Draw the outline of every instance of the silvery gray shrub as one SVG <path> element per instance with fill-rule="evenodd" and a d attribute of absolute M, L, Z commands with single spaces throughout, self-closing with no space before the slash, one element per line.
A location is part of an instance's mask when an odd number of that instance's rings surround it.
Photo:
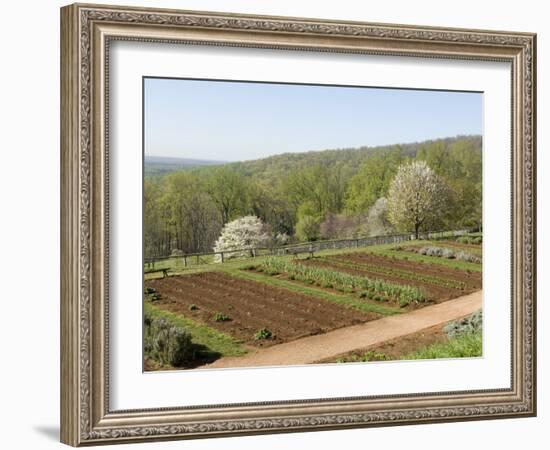
<path fill-rule="evenodd" d="M 451 322 L 444 327 L 444 331 L 449 338 L 452 338 L 462 336 L 466 334 L 474 333 L 482 330 L 482 325 L 483 319 L 482 314 L 482 310 L 480 310 L 475 313 L 463 319 L 456 321 Z"/>
<path fill-rule="evenodd" d="M 449 259 L 454 259 L 466 261 L 466 262 L 481 263 L 481 258 L 478 256 L 464 251 L 460 251 L 456 252 L 452 249 L 439 247 L 422 247 L 416 251 L 423 255 L 435 257 L 441 257 Z"/>
<path fill-rule="evenodd" d="M 163 364 L 168 364 L 174 366 L 180 366 L 187 361 L 192 361 L 195 357 L 195 348 L 191 339 L 191 335 L 181 328 L 174 325 L 164 318 L 154 318 L 149 314 L 145 314 L 144 319 L 145 332 L 144 335 L 144 350 L 145 356 L 149 357 Z"/>

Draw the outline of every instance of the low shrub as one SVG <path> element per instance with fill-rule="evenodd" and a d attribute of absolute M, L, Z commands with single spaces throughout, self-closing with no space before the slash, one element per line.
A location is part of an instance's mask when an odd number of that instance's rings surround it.
<path fill-rule="evenodd" d="M 478 245 L 482 243 L 482 236 L 480 235 L 476 236 L 470 235 L 465 235 L 457 238 L 456 241 L 460 243 L 467 244 L 474 244 Z"/>
<path fill-rule="evenodd" d="M 448 259 L 455 259 L 478 264 L 482 263 L 481 262 L 481 258 L 478 256 L 467 252 L 462 250 L 458 251 L 455 251 L 449 248 L 441 247 L 426 247 L 416 248 L 412 247 L 410 250 L 426 256 L 447 258 Z"/>
<path fill-rule="evenodd" d="M 156 293 L 153 293 L 148 296 L 149 300 L 153 301 L 157 301 L 161 299 L 162 298 L 160 294 L 158 292 L 154 292 Z"/>
<path fill-rule="evenodd" d="M 460 251 L 456 253 L 456 259 L 461 260 L 468 262 L 477 263 L 477 264 L 481 263 L 481 258 L 478 256 L 467 252 L 461 251 Z"/>
<path fill-rule="evenodd" d="M 164 365 L 180 366 L 187 362 L 195 359 L 195 347 L 192 341 L 191 335 L 181 328 L 172 325 L 169 321 L 164 318 L 153 318 L 150 314 L 145 314 L 144 319 L 144 352 L 145 356 L 155 360 Z"/>
<path fill-rule="evenodd" d="M 337 363 L 362 362 L 388 361 L 392 359 L 389 355 L 383 353 L 379 353 L 374 351 L 368 351 L 363 354 L 354 354 L 336 359 Z"/>
<path fill-rule="evenodd" d="M 230 317 L 223 313 L 220 312 L 215 314 L 213 320 L 217 322 L 222 322 L 231 320 Z"/>
<path fill-rule="evenodd" d="M 483 318 L 482 311 L 480 310 L 475 313 L 463 319 L 456 321 L 451 322 L 444 327 L 444 331 L 449 338 L 453 338 L 465 335 L 467 334 L 481 332 L 482 328 Z"/>
<path fill-rule="evenodd" d="M 273 336 L 272 332 L 268 329 L 267 328 L 263 328 L 259 330 L 254 334 L 254 338 L 257 340 L 264 340 L 272 338 Z"/>
<path fill-rule="evenodd" d="M 156 293 L 156 290 L 154 288 L 150 287 L 146 287 L 144 290 L 144 293 L 147 295 L 151 294 Z"/>
<path fill-rule="evenodd" d="M 197 310 L 199 309 L 197 305 L 196 304 L 193 304 L 189 305 L 189 310 L 192 311 Z"/>

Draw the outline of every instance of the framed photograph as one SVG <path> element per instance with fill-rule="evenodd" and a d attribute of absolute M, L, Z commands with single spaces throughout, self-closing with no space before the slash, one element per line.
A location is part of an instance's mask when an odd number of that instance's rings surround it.
<path fill-rule="evenodd" d="M 459 29 L 74 4 L 61 9 L 61 223 L 62 227 L 61 270 L 61 441 L 74 446 L 129 442 L 534 416 L 536 412 L 535 285 L 536 270 L 535 145 L 536 36 L 531 33 Z"/>

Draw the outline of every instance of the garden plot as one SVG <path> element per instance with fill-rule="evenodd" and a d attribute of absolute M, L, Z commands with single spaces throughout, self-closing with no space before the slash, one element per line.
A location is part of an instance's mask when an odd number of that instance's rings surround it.
<path fill-rule="evenodd" d="M 459 297 L 478 290 L 482 287 L 480 272 L 468 272 L 437 264 L 429 264 L 378 255 L 367 252 L 352 252 L 352 253 L 310 258 L 292 261 L 288 260 L 273 259 L 252 267 L 253 270 L 275 277 L 280 277 L 305 285 L 314 285 L 325 289 L 338 291 L 372 301 L 392 303 L 404 307 L 418 307 L 429 302 L 436 303 Z"/>
<path fill-rule="evenodd" d="M 358 276 L 376 279 L 382 279 L 387 282 L 420 288 L 424 294 L 425 301 L 434 302 L 443 301 L 463 295 L 471 291 L 467 291 L 465 284 L 449 280 L 440 279 L 433 277 L 426 277 L 409 272 L 397 271 L 383 271 L 378 268 L 371 268 L 366 265 L 349 263 L 347 262 L 341 263 L 335 260 L 320 258 L 318 259 L 311 259 L 300 263 L 310 266 L 319 267 L 342 272 Z"/>
<path fill-rule="evenodd" d="M 192 275 L 178 276 L 146 281 L 146 288 L 154 288 L 161 298 L 153 302 L 156 307 L 187 317 L 235 338 L 246 344 L 258 347 L 268 346 L 300 338 L 306 336 L 323 333 L 338 328 L 365 322 L 382 317 L 378 314 L 362 312 L 331 303 L 322 299 L 290 291 L 265 284 L 233 277 L 223 272 L 206 272 Z"/>

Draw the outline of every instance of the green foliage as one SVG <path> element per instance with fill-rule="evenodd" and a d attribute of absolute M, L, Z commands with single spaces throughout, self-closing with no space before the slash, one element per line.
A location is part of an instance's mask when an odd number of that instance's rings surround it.
<path fill-rule="evenodd" d="M 164 365 L 169 365 L 177 367 L 183 365 L 187 362 L 194 360 L 195 356 L 195 349 L 190 335 L 183 329 L 174 325 L 164 318 L 154 318 L 149 314 L 146 313 L 144 319 L 144 355 L 159 362 Z"/>
<path fill-rule="evenodd" d="M 299 220 L 296 225 L 296 235 L 299 240 L 307 242 L 310 241 L 314 241 L 319 238 L 320 230 L 320 223 L 319 219 L 314 216 L 310 215 L 303 215 Z"/>
<path fill-rule="evenodd" d="M 457 238 L 456 241 L 460 243 L 469 244 L 474 244 L 478 245 L 482 243 L 482 236 L 481 236 L 464 235 Z"/>
<path fill-rule="evenodd" d="M 451 358 L 474 357 L 482 356 L 482 337 L 481 330 L 473 333 L 469 333 L 450 339 L 444 343 L 434 344 L 400 358 L 405 360 L 428 359 Z"/>
<path fill-rule="evenodd" d="M 341 358 L 336 359 L 336 363 L 360 362 L 388 361 L 392 359 L 389 355 L 373 351 L 368 351 L 365 353 L 359 355 L 355 354 Z"/>
<path fill-rule="evenodd" d="M 221 217 L 222 224 L 225 224 L 239 216 L 245 215 L 246 211 L 246 206 L 247 184 L 245 177 L 231 166 L 223 166 L 214 168 L 210 171 L 205 181 L 205 189 L 215 204 Z"/>
<path fill-rule="evenodd" d="M 310 215 L 318 218 L 322 218 L 329 212 L 342 211 L 344 204 L 344 200 L 350 168 L 344 166 L 343 162 L 339 162 L 332 165 L 325 163 L 316 163 L 310 167 L 299 170 L 293 170 L 284 181 L 283 188 L 286 196 L 300 216 Z"/>
<path fill-rule="evenodd" d="M 375 148 L 344 149 L 274 155 L 260 160 L 197 167 L 174 165 L 177 170 L 161 176 L 146 177 L 144 183 L 144 215 L 143 219 L 144 253 L 146 258 L 170 255 L 175 248 L 186 254 L 211 251 L 223 225 L 240 216 L 254 215 L 270 226 L 273 234 L 286 233 L 293 240 L 305 241 L 319 238 L 319 224 L 326 222 L 330 213 L 339 219 L 333 238 L 339 238 L 341 234 L 379 234 L 388 227 L 385 215 L 376 214 L 376 226 L 370 231 L 364 218 L 377 200 L 387 195 L 391 181 L 400 165 L 410 160 L 424 160 L 444 180 L 450 191 L 448 211 L 441 215 L 442 226 L 451 229 L 481 225 L 481 137 L 475 136 Z M 170 172 L 164 166 L 161 173 Z"/>
<path fill-rule="evenodd" d="M 261 264 L 265 271 L 274 271 L 291 275 L 297 280 L 309 284 L 314 284 L 322 287 L 329 284 L 335 289 L 343 293 L 361 292 L 369 298 L 373 298 L 377 295 L 382 295 L 386 300 L 396 299 L 400 302 L 400 306 L 405 306 L 412 302 L 422 302 L 426 300 L 423 291 L 416 287 L 391 283 L 378 279 L 370 279 L 366 277 L 353 275 L 328 269 L 309 266 L 302 264 L 297 264 L 285 259 L 279 258 L 270 258 Z"/>
<path fill-rule="evenodd" d="M 183 329 L 192 336 L 192 340 L 196 345 L 197 357 L 209 358 L 223 356 L 239 356 L 247 353 L 247 350 L 238 343 L 235 339 L 208 326 L 190 319 L 180 314 L 173 313 L 165 310 L 151 303 L 144 303 L 145 318 L 156 319 L 164 318 L 175 326 Z"/>
<path fill-rule="evenodd" d="M 219 312 L 214 315 L 213 320 L 217 322 L 223 322 L 232 320 L 230 318 L 230 317 L 223 313 Z"/>
<path fill-rule="evenodd" d="M 351 179 L 346 194 L 346 210 L 354 214 L 366 213 L 375 202 L 378 199 L 387 195 L 390 183 L 396 173 L 398 166 L 407 160 L 400 146 L 396 146 L 392 150 L 383 152 L 373 152 L 365 161 L 361 166 L 358 171 Z"/>
<path fill-rule="evenodd" d="M 148 287 L 144 288 L 145 300 L 153 301 L 157 301 L 161 299 L 162 298 L 161 294 L 157 292 L 154 288 Z"/>
<path fill-rule="evenodd" d="M 424 160 L 440 176 L 446 181 L 451 190 L 450 207 L 447 213 L 445 224 L 447 228 L 475 227 L 482 225 L 482 206 L 481 202 L 482 188 L 482 173 L 481 138 L 466 137 L 450 141 L 437 141 L 422 144 L 417 153 L 417 159 Z"/>
<path fill-rule="evenodd" d="M 267 328 L 263 328 L 259 330 L 254 334 L 254 338 L 257 340 L 264 340 L 272 338 L 273 336 L 272 332 L 268 329 Z"/>

